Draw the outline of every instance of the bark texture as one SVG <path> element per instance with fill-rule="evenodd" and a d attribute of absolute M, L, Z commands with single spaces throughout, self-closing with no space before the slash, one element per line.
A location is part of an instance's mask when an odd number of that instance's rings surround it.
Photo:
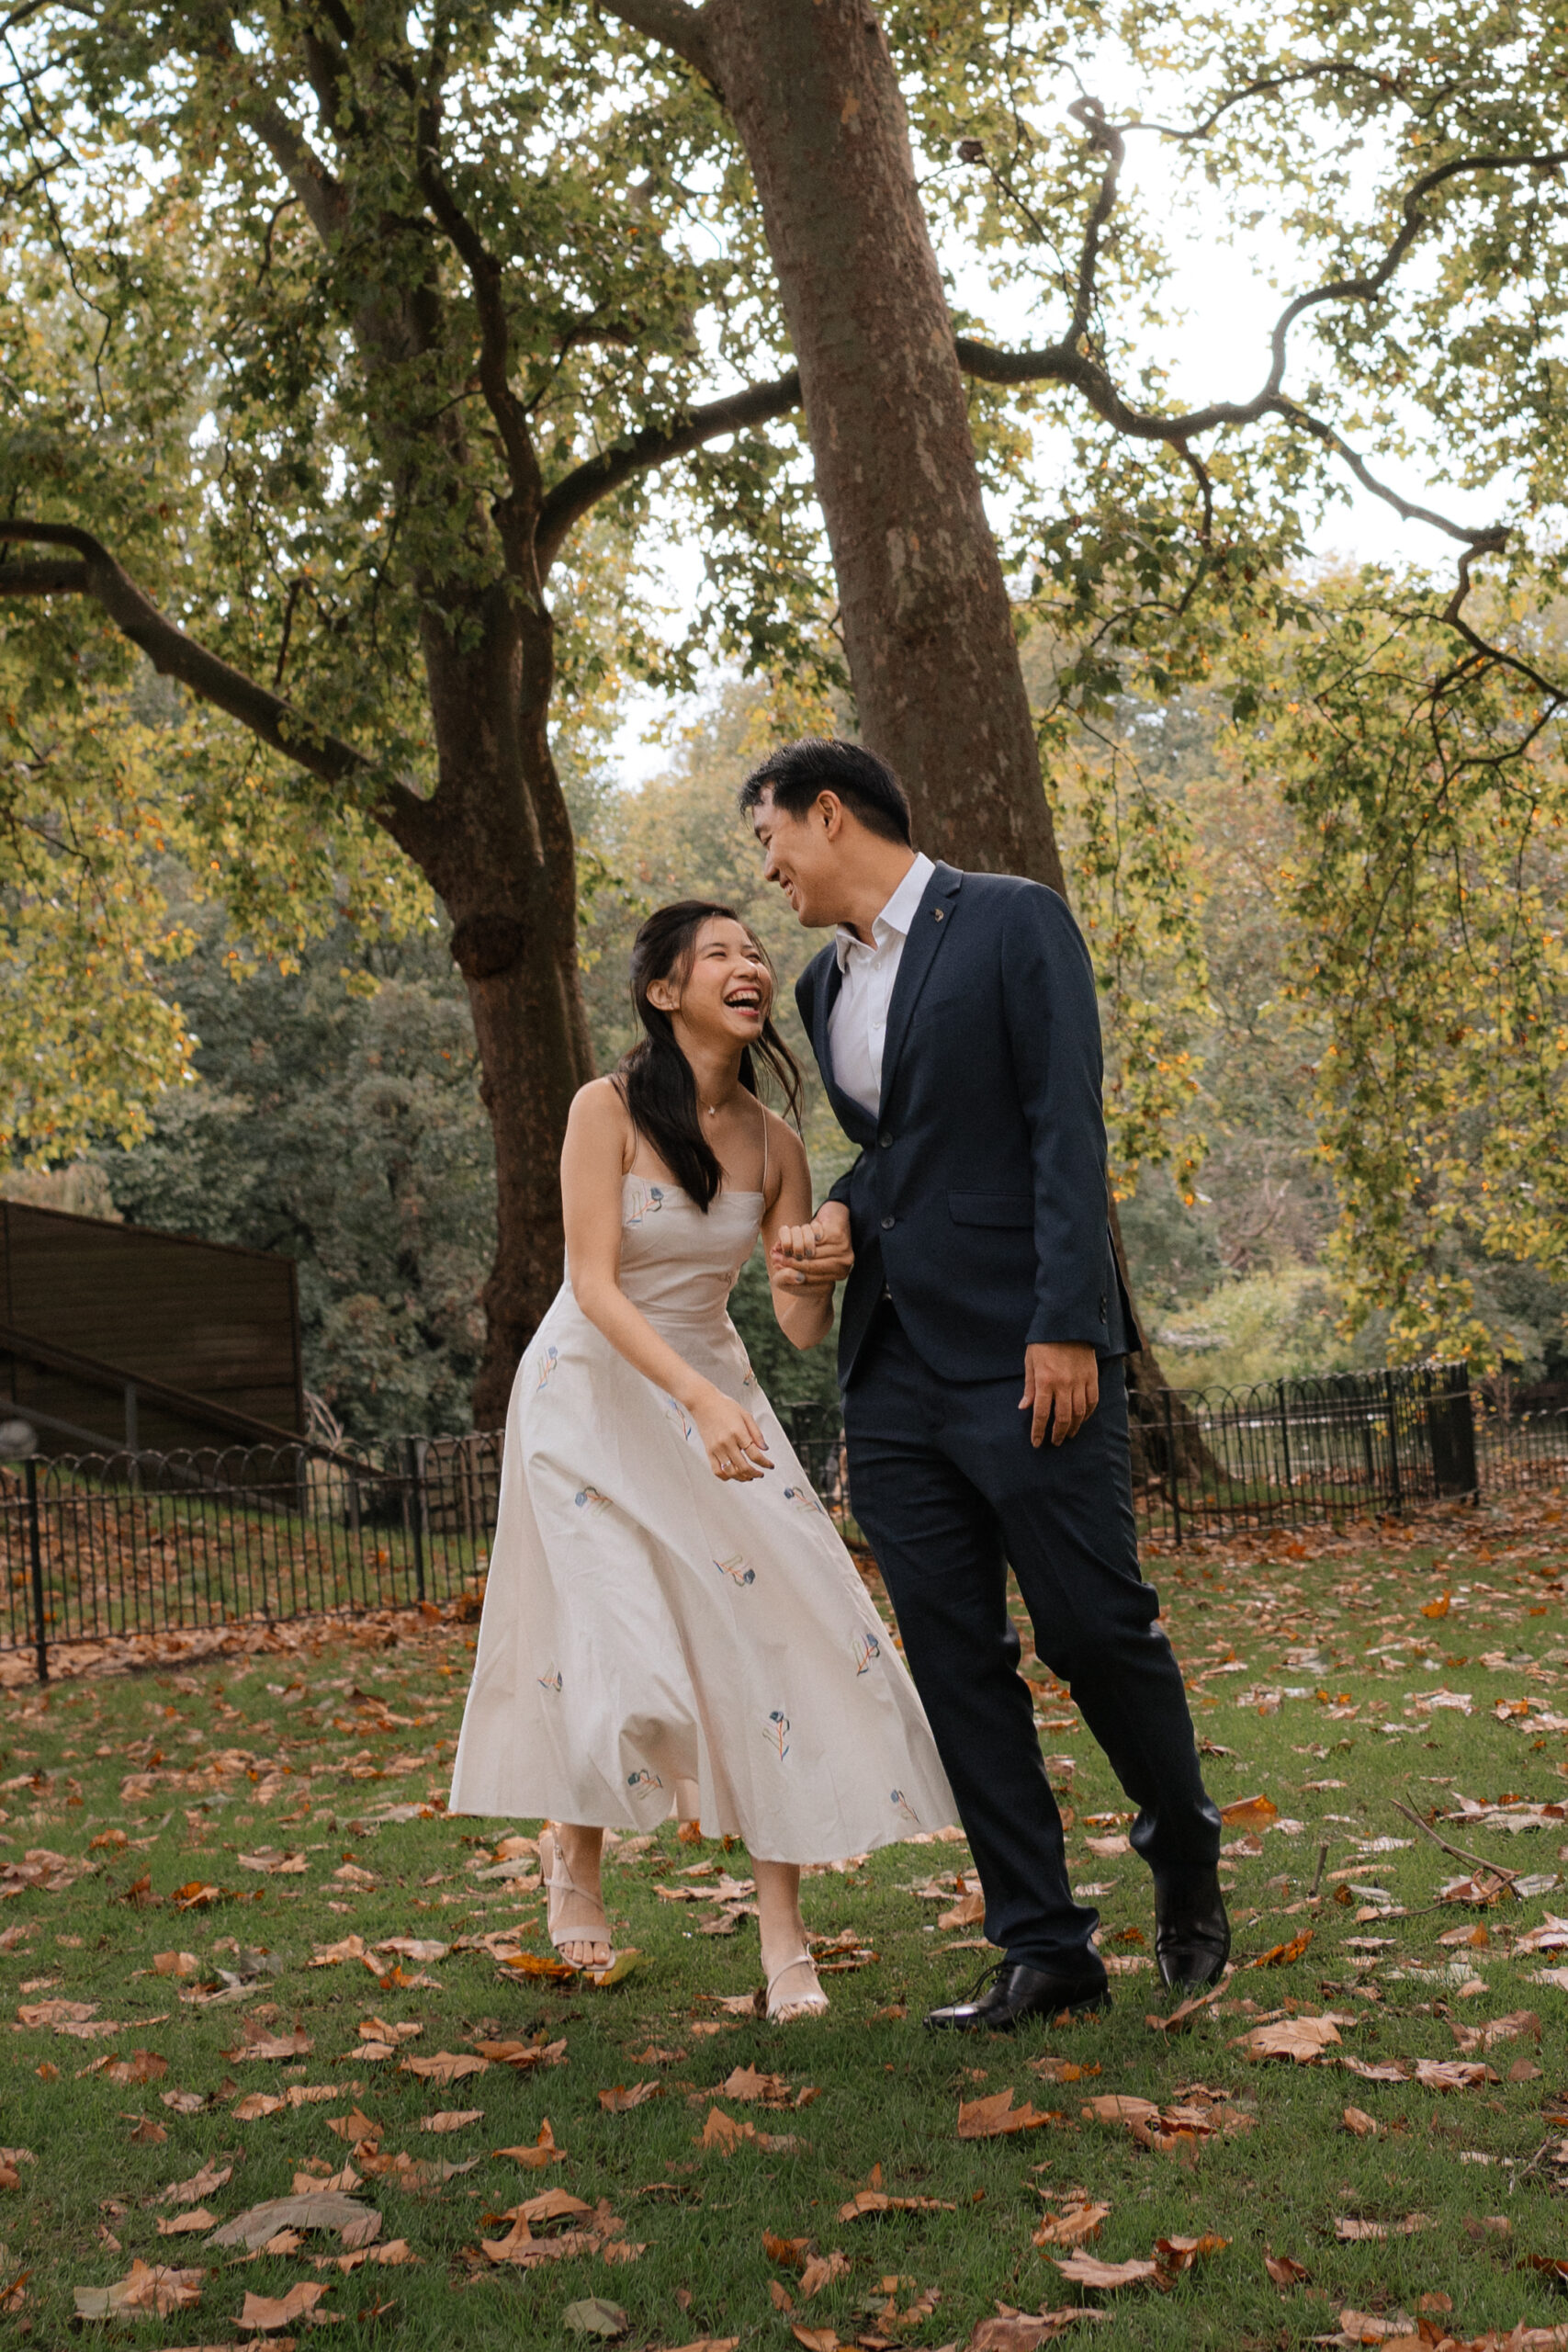
<path fill-rule="evenodd" d="M 953 332 L 914 175 L 907 119 L 886 34 L 866 0 L 709 0 L 699 19 L 705 60 L 748 153 L 795 345 L 819 494 L 829 537 L 863 738 L 894 764 L 910 793 L 920 845 L 971 869 L 1019 872 L 1065 891 L 997 548 L 985 512 Z"/>

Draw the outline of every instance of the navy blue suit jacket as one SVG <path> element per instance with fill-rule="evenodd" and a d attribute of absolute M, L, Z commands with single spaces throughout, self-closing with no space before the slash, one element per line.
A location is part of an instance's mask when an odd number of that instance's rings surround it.
<path fill-rule="evenodd" d="M 1065 901 L 1049 888 L 1015 876 L 963 873 L 939 862 L 908 934 L 893 991 L 885 1046 L 880 1114 L 875 1120 L 835 1086 L 827 1023 L 842 981 L 832 943 L 814 956 L 796 986 L 796 1001 L 835 1112 L 861 1155 L 831 1193 L 849 1206 L 856 1262 L 845 1289 L 840 1332 L 839 1377 L 847 1385 L 886 1281 L 910 1342 L 939 1378 L 971 1382 L 1022 1375 L 1025 1345 L 1039 1342 L 1090 1343 L 1101 1357 L 1124 1355 L 1141 1344 L 1110 1238 L 1100 1032 L 1095 983 L 1085 943 Z"/>

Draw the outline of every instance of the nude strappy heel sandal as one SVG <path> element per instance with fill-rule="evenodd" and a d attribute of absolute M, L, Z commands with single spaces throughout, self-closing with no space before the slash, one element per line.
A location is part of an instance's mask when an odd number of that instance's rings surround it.
<path fill-rule="evenodd" d="M 557 1896 L 575 1895 L 587 1904 L 594 1900 L 573 1881 L 552 1826 L 541 1830 L 538 1842 L 541 1877 L 547 1892 L 549 1939 L 566 1963 L 592 1980 L 600 1979 L 615 1967 L 620 1957 L 615 1950 L 602 1898 L 599 1905 L 602 1926 L 557 1927 L 555 1917 Z M 608 1958 L 597 1966 L 567 1960 L 564 1948 L 570 1943 L 599 1943 L 608 1946 Z"/>
<path fill-rule="evenodd" d="M 782 2024 L 806 2018 L 826 2014 L 829 2003 L 816 1979 L 814 1963 L 808 1951 L 803 1951 L 783 1965 L 767 1982 L 764 2013 L 768 2021 Z M 803 1999 L 775 2003 L 775 1989 L 785 1976 L 802 1965 L 811 1971 L 815 1992 Z"/>

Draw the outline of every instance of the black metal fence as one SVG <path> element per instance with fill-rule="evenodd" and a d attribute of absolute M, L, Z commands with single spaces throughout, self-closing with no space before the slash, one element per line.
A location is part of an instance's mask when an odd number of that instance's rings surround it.
<path fill-rule="evenodd" d="M 0 1650 L 33 1650 L 42 1676 L 51 1645 L 430 1602 L 440 1606 L 477 1591 L 487 1563 L 500 1489 L 500 1433 L 413 1439 L 330 1453 L 307 1444 L 170 1454 L 144 1452 L 0 1464 Z M 1133 1397 L 1130 1427 L 1134 1498 L 1142 1535 L 1157 1550 L 1238 1530 L 1397 1515 L 1444 1498 L 1483 1498 L 1568 1482 L 1568 1408 L 1494 1410 L 1460 1364 L 1366 1373 L 1230 1391 L 1160 1391 Z M 778 1413 L 813 1485 L 845 1533 L 856 1537 L 840 1421 L 832 1405 L 782 1404 Z"/>

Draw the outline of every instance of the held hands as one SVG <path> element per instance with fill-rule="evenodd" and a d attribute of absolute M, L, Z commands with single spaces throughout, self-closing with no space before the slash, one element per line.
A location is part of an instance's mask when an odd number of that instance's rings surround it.
<path fill-rule="evenodd" d="M 842 1204 L 829 1200 L 820 1207 L 807 1226 L 784 1227 L 769 1251 L 770 1275 L 786 1287 L 807 1293 L 829 1292 L 852 1272 L 854 1261 L 848 1210 Z"/>
<path fill-rule="evenodd" d="M 708 1390 L 692 1408 L 693 1417 L 715 1476 L 721 1480 L 742 1483 L 753 1480 L 773 1466 L 758 1424 L 748 1412 L 716 1387 Z"/>
<path fill-rule="evenodd" d="M 1093 1346 L 1075 1343 L 1036 1343 L 1026 1347 L 1025 1385 L 1019 1410 L 1032 1412 L 1031 1444 L 1037 1450 L 1043 1443 L 1049 1425 L 1052 1443 L 1058 1446 L 1077 1433 L 1097 1408 L 1099 1398 L 1098 1363 Z"/>

